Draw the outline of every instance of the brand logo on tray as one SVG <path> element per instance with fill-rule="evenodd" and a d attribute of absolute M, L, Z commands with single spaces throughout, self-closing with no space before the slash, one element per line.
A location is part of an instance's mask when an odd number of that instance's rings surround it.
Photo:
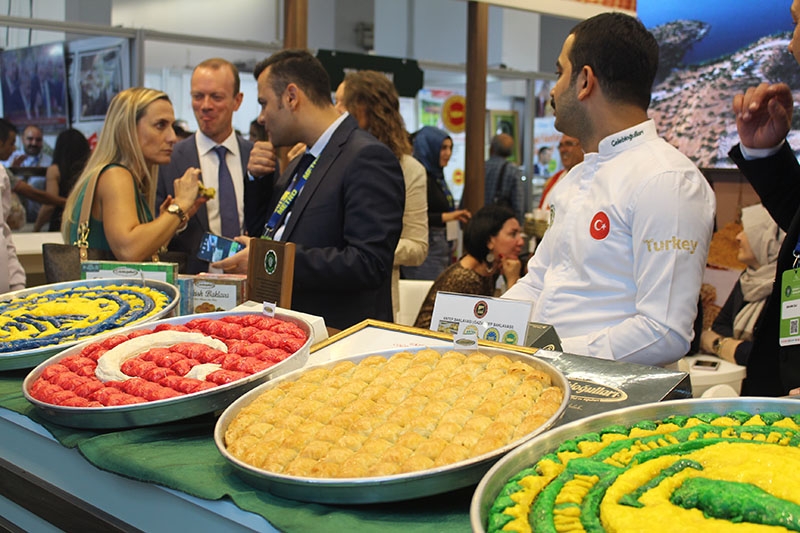
<path fill-rule="evenodd" d="M 625 392 L 617 388 L 587 380 L 570 378 L 569 381 L 571 392 L 571 399 L 587 401 L 588 402 L 618 402 L 625 401 L 628 397 Z"/>

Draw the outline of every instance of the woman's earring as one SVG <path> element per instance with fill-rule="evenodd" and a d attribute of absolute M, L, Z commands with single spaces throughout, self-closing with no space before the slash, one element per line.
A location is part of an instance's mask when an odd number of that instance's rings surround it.
<path fill-rule="evenodd" d="M 487 253 L 485 260 L 489 265 L 491 267 L 495 259 L 495 258 L 494 254 L 490 251 L 491 252 Z"/>

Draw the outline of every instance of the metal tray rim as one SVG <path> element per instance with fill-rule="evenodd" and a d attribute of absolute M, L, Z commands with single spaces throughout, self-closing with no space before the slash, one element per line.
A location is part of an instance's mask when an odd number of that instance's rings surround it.
<path fill-rule="evenodd" d="M 305 364 L 313 339 L 313 329 L 303 318 L 276 312 L 275 318 L 294 323 L 301 327 L 308 336 L 306 343 L 299 350 L 283 361 L 248 377 L 210 389 L 177 397 L 130 405 L 87 408 L 51 405 L 34 398 L 29 393 L 30 386 L 41 374 L 46 367 L 83 349 L 84 345 L 102 340 L 105 336 L 97 336 L 64 350 L 41 363 L 28 374 L 23 382 L 23 393 L 26 399 L 33 404 L 42 415 L 54 422 L 73 427 L 90 428 L 116 428 L 149 425 L 182 419 L 214 411 L 226 406 L 231 401 L 226 398 L 226 394 L 239 394 L 242 389 L 248 386 L 252 387 L 282 372 L 285 367 L 292 366 L 291 370 Z M 227 316 L 259 314 L 253 311 L 224 311 L 222 312 L 195 314 L 142 323 L 114 330 L 109 335 L 125 334 L 143 329 L 151 329 L 161 324 L 182 324 L 198 318 L 218 319 Z M 131 420 L 126 422 L 125 417 L 130 414 L 135 419 L 137 414 L 154 413 L 163 417 L 151 422 Z M 220 406 L 213 402 L 209 406 L 190 405 L 191 410 L 179 413 L 186 403 L 196 404 L 203 400 L 222 397 Z M 168 410 L 173 414 L 161 413 Z M 121 426 L 118 419 L 123 419 Z M 284 365 L 287 361 L 293 364 Z"/>
<path fill-rule="evenodd" d="M 736 398 L 704 398 L 671 400 L 626 407 L 576 420 L 538 435 L 521 445 L 498 461 L 487 471 L 477 486 L 472 498 L 470 508 L 470 522 L 473 532 L 484 533 L 489 508 L 509 478 L 525 467 L 530 466 L 543 456 L 557 448 L 562 442 L 588 432 L 597 431 L 613 424 L 630 424 L 643 420 L 655 420 L 672 415 L 691 415 L 703 412 L 713 412 L 721 414 L 737 410 L 746 410 L 753 414 L 772 411 L 777 411 L 786 414 L 800 414 L 800 399 L 756 397 L 738 397 Z"/>
<path fill-rule="evenodd" d="M 33 368 L 43 361 L 58 353 L 86 340 L 94 340 L 112 332 L 119 332 L 122 328 L 131 327 L 126 325 L 85 339 L 79 339 L 59 344 L 55 344 L 33 349 L 10 352 L 0 354 L 0 371 L 29 368 Z M 49 284 L 18 290 L 0 295 L 0 302 L 19 297 L 51 290 L 61 290 L 74 287 L 87 286 L 102 286 L 118 284 L 123 285 L 141 285 L 140 280 L 132 280 L 128 278 L 100 278 L 88 280 L 79 280 Z M 166 292 L 172 300 L 165 307 L 150 318 L 138 321 L 135 325 L 146 324 L 163 318 L 171 314 L 177 308 L 180 298 L 180 292 L 176 286 L 159 280 L 145 279 L 143 284 Z"/>
<path fill-rule="evenodd" d="M 474 350 L 456 349 L 451 346 L 418 346 L 367 352 L 302 368 L 256 387 L 227 407 L 215 424 L 214 440 L 221 455 L 247 480 L 279 496 L 321 503 L 372 503 L 396 501 L 447 492 L 475 483 L 489 465 L 496 461 L 504 454 L 552 427 L 563 414 L 569 402 L 570 389 L 567 377 L 551 363 L 535 356 L 507 349 L 481 346 Z M 429 348 L 441 352 L 454 350 L 459 351 L 478 351 L 489 354 L 500 354 L 523 360 L 547 372 L 564 392 L 564 397 L 558 410 L 541 426 L 529 434 L 494 451 L 449 465 L 415 472 L 368 478 L 314 478 L 291 476 L 264 471 L 237 459 L 227 451 L 224 441 L 225 431 L 234 417 L 264 391 L 279 384 L 296 378 L 303 373 L 315 368 L 330 368 L 343 361 L 359 361 L 372 355 L 387 356 L 406 351 L 415 352 Z M 426 487 L 439 478 L 453 476 L 460 485 L 449 487 Z"/>

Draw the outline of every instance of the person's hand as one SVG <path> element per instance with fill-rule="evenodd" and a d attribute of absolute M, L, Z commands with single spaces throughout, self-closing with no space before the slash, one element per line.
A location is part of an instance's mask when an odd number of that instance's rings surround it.
<path fill-rule="evenodd" d="M 507 287 L 509 288 L 515 284 L 519 280 L 522 268 L 522 264 L 518 257 L 514 256 L 504 256 L 500 255 L 499 259 L 501 263 L 500 270 L 505 279 Z"/>
<path fill-rule="evenodd" d="M 228 274 L 247 274 L 249 258 L 249 243 L 252 238 L 245 236 L 238 236 L 233 240 L 245 245 L 245 248 L 232 256 L 210 264 L 210 266 L 219 269 Z"/>
<path fill-rule="evenodd" d="M 776 146 L 784 140 L 790 129 L 792 116 L 793 102 L 791 91 L 788 85 L 784 83 L 770 85 L 763 83 L 755 87 L 750 88 L 743 94 L 734 95 L 733 110 L 736 116 L 736 122 L 741 142 L 745 147 L 757 149 L 770 148 Z"/>
<path fill-rule="evenodd" d="M 445 224 L 450 221 L 457 220 L 463 223 L 468 222 L 471 217 L 470 211 L 465 209 L 453 210 L 455 211 L 445 212 L 442 215 L 442 220 Z"/>
<path fill-rule="evenodd" d="M 789 395 L 792 396 L 800 395 L 800 387 L 796 388 L 795 388 L 789 391 Z"/>
<path fill-rule="evenodd" d="M 174 202 L 178 204 L 184 212 L 188 214 L 190 210 L 194 205 L 199 193 L 199 189 L 198 185 L 201 172 L 199 168 L 189 167 L 182 177 L 175 179 L 173 183 L 174 187 Z"/>
<path fill-rule="evenodd" d="M 287 153 L 287 161 L 291 161 L 295 158 L 299 156 L 304 154 L 307 150 L 306 144 L 302 143 L 296 143 Z"/>
<path fill-rule="evenodd" d="M 23 153 L 14 158 L 10 166 L 13 167 L 17 167 L 21 166 L 27 156 Z"/>
<path fill-rule="evenodd" d="M 250 153 L 247 169 L 252 176 L 260 177 L 271 173 L 275 171 L 276 167 L 277 156 L 274 147 L 270 141 L 256 141 Z"/>

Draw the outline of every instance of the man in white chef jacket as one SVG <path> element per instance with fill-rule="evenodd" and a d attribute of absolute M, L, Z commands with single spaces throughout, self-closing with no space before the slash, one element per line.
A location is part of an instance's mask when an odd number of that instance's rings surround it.
<path fill-rule="evenodd" d="M 579 23 L 567 37 L 557 62 L 558 79 L 551 93 L 557 130 L 579 139 L 586 153 L 584 161 L 572 169 L 554 188 L 550 228 L 528 264 L 528 273 L 502 297 L 533 301 L 531 321 L 555 325 L 565 352 L 661 366 L 675 361 L 686 353 L 692 338 L 698 298 L 713 229 L 715 202 L 713 192 L 701 173 L 687 157 L 658 137 L 655 124 L 646 115 L 658 62 L 658 43 L 637 19 L 620 13 L 603 13 Z"/>

